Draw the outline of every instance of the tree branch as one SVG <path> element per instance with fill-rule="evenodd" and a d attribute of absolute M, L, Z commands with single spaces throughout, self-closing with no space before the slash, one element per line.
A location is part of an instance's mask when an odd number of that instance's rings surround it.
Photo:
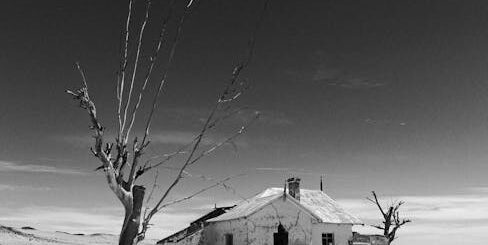
<path fill-rule="evenodd" d="M 220 142 L 215 144 L 211 147 L 205 151 L 203 152 L 191 161 L 189 165 L 191 165 L 193 164 L 202 158 L 210 154 L 224 145 L 232 141 L 239 136 L 244 133 L 244 132 L 247 128 L 249 126 L 256 120 L 258 119 L 260 114 L 256 114 L 254 118 L 246 125 L 241 127 L 241 129 L 226 139 Z"/>
<path fill-rule="evenodd" d="M 139 160 L 142 155 L 142 153 L 138 147 L 137 144 L 137 136 L 134 140 L 133 145 L 133 154 L 134 154 L 132 163 L 128 177 L 127 184 L 128 191 L 129 190 L 133 188 L 134 182 L 135 173 L 138 166 Z"/>
<path fill-rule="evenodd" d="M 170 154 L 166 154 L 164 159 L 155 164 L 154 164 L 147 166 L 148 162 L 146 162 L 145 166 L 140 168 L 137 172 L 135 177 L 136 179 L 143 175 L 145 173 L 152 169 L 160 166 L 167 162 L 177 155 L 183 153 L 187 153 L 185 150 L 192 146 L 196 141 L 200 135 L 196 135 L 192 140 L 192 141 L 184 145 L 179 148 L 175 152 Z M 243 111 L 244 111 L 245 107 L 241 107 L 222 116 L 214 120 L 208 124 L 207 128 L 208 130 L 214 128 L 220 124 L 221 123 L 233 116 Z M 258 112 L 255 113 L 258 114 Z"/>
<path fill-rule="evenodd" d="M 380 205 L 378 198 L 375 192 L 373 190 L 372 192 L 374 200 L 368 197 L 367 199 L 376 205 L 380 210 L 382 214 L 383 218 L 382 222 L 384 226 L 376 225 L 370 225 L 376 228 L 382 230 L 384 235 L 390 243 L 395 239 L 397 230 L 402 226 L 407 223 L 412 222 L 407 219 L 400 220 L 399 213 L 399 208 L 405 203 L 402 201 L 394 202 L 388 207 L 388 211 L 385 213 L 384 209 Z"/>
<path fill-rule="evenodd" d="M 245 175 L 246 174 L 237 174 L 239 175 L 230 176 L 223 179 L 211 185 L 201 189 L 199 191 L 195 192 L 190 195 L 183 198 L 179 199 L 160 205 L 156 211 L 154 212 L 158 212 L 162 209 L 169 206 L 188 200 L 202 193 L 214 188 L 218 186 L 225 185 L 225 182 L 230 180 L 231 179 Z M 149 225 L 150 220 L 152 216 L 150 212 L 147 217 L 145 217 L 143 222 L 141 232 L 138 234 L 145 234 Z"/>
<path fill-rule="evenodd" d="M 166 34 L 167 28 L 167 24 L 172 14 L 173 9 L 175 4 L 175 0 L 170 1 L 169 13 L 163 18 L 162 26 L 158 40 L 155 50 L 153 54 L 150 58 L 150 62 L 148 70 L 145 76 L 143 85 L 140 90 L 137 102 L 134 107 L 132 113 L 131 120 L 127 130 L 127 137 L 129 137 L 132 128 L 135 121 L 136 115 L 143 97 L 146 88 L 153 71 L 157 59 L 162 46 L 163 41 Z"/>
<path fill-rule="evenodd" d="M 150 220 L 154 214 L 158 211 L 159 207 L 170 192 L 177 184 L 180 180 L 185 169 L 191 164 L 196 163 L 193 160 L 193 156 L 198 148 L 205 133 L 208 129 L 208 126 L 212 120 L 217 110 L 219 105 L 222 101 L 227 100 L 231 87 L 235 84 L 244 68 L 247 67 L 251 60 L 254 49 L 255 37 L 262 21 L 268 5 L 269 0 L 266 0 L 262 11 L 261 12 L 260 17 L 256 24 L 254 31 L 249 42 L 248 51 L 248 55 L 242 63 L 234 67 L 230 81 L 219 98 L 217 102 L 207 118 L 205 123 L 192 148 L 187 159 L 181 168 L 176 178 L 168 188 L 156 205 L 149 213 L 146 219 Z M 166 71 L 161 82 L 156 95 L 155 100 L 146 125 L 145 135 L 142 143 L 144 143 L 149 131 L 151 120 L 155 109 L 157 97 L 158 97 L 162 86 L 164 83 L 167 72 Z M 197 160 L 221 146 L 217 145 L 199 155 L 196 159 Z M 188 12 L 188 8 L 185 13 L 181 18 L 177 33 L 177 37 L 179 37 L 180 30 L 185 17 Z M 177 41 L 177 38 L 173 45 L 170 55 L 170 59 L 172 60 Z M 239 135 L 244 131 L 245 127 L 244 127 L 236 134 Z M 190 6 L 191 2 L 187 5 Z"/>
<path fill-rule="evenodd" d="M 201 189 L 198 191 L 190 195 L 183 198 L 172 201 L 161 205 L 158 211 L 159 211 L 164 208 L 181 202 L 188 200 L 204 192 L 221 185 L 224 185 L 226 181 L 227 181 L 231 179 L 245 175 L 246 174 L 240 174 L 238 175 L 230 176 L 223 179 L 211 185 Z"/>
<path fill-rule="evenodd" d="M 384 218 L 386 218 L 386 215 L 383 209 L 380 204 L 376 194 L 373 190 L 372 193 L 372 194 L 374 198 L 374 200 L 370 199 L 372 198 L 367 197 L 366 199 L 370 201 L 375 204 L 376 204 Z"/>
<path fill-rule="evenodd" d="M 72 95 L 75 100 L 79 101 L 80 107 L 86 110 L 90 118 L 91 124 L 92 124 L 90 128 L 94 131 L 95 135 L 94 134 L 95 144 L 92 150 L 93 154 L 100 160 L 103 165 L 104 171 L 108 184 L 110 188 L 116 195 L 125 207 L 127 208 L 132 206 L 132 202 L 131 193 L 125 191 L 117 180 L 114 168 L 109 156 L 103 149 L 103 131 L 104 129 L 99 122 L 97 116 L 95 103 L 91 100 L 88 92 L 88 88 L 85 75 L 80 65 L 77 62 L 77 67 L 82 77 L 83 83 L 82 88 L 75 91 L 67 90 L 66 92 L 71 95 Z"/>
<path fill-rule="evenodd" d="M 154 181 L 150 192 L 146 200 L 146 208 L 145 208 L 143 216 L 144 218 L 145 219 L 147 211 L 149 210 L 149 203 L 152 198 L 154 191 L 158 185 L 157 186 L 157 181 L 159 177 L 159 171 L 160 170 L 156 169 L 156 172 L 154 176 Z"/>
<path fill-rule="evenodd" d="M 128 13 L 126 21 L 125 30 L 125 35 L 124 48 L 123 55 L 121 59 L 121 64 L 120 71 L 121 75 L 120 82 L 118 82 L 118 96 L 117 94 L 118 104 L 117 114 L 119 125 L 119 130 L 117 140 L 119 144 L 122 140 L 123 126 L 122 127 L 121 111 L 124 91 L 125 85 L 125 80 L 126 70 L 128 62 L 128 55 L 129 33 L 129 28 L 132 14 L 132 10 L 133 0 L 129 0 L 129 6 Z"/>
<path fill-rule="evenodd" d="M 120 49 L 120 66 L 117 75 L 117 107 L 118 133 L 114 143 L 104 143 L 104 129 L 97 117 L 95 104 L 89 96 L 85 74 L 77 63 L 77 67 L 82 77 L 83 85 L 81 89 L 74 91 L 66 91 L 78 101 L 80 106 L 88 112 L 95 141 L 91 150 L 94 156 L 98 158 L 101 163 L 109 186 L 125 207 L 127 220 L 135 212 L 136 217 L 129 220 L 135 224 L 136 229 L 141 229 L 135 238 L 135 244 L 143 239 L 152 217 L 163 208 L 191 199 L 195 196 L 220 185 L 227 189 L 232 188 L 224 183 L 235 176 L 226 178 L 183 198 L 165 203 L 166 199 L 170 193 L 185 175 L 192 176 L 187 172 L 187 168 L 223 146 L 234 141 L 240 135 L 259 117 L 258 112 L 254 118 L 229 137 L 206 148 L 202 147 L 202 141 L 211 129 L 228 118 L 240 112 L 242 109 L 231 111 L 233 104 L 242 94 L 246 88 L 244 83 L 239 80 L 241 73 L 249 64 L 253 56 L 256 36 L 268 6 L 269 0 L 265 0 L 262 11 L 248 42 L 248 49 L 244 59 L 233 68 L 231 77 L 224 89 L 211 109 L 201 130 L 192 142 L 174 154 L 166 156 L 164 160 L 156 164 L 149 165 L 149 160 L 143 166 L 139 166 L 146 148 L 149 143 L 149 133 L 154 115 L 157 109 L 158 101 L 172 65 L 185 21 L 192 11 L 190 11 L 198 1 L 188 0 L 183 12 L 176 24 L 176 32 L 173 39 L 168 48 L 169 52 L 161 78 L 157 86 L 145 124 L 144 134 L 140 143 L 135 136 L 131 152 L 128 148 L 128 143 L 141 102 L 145 93 L 159 53 L 166 35 L 166 26 L 177 0 L 170 0 L 170 12 L 163 20 L 163 26 L 153 54 L 150 58 L 148 68 L 138 92 L 136 78 L 140 72 L 142 47 L 151 7 L 151 0 L 146 0 L 146 10 L 138 34 L 134 43 L 136 50 L 134 59 L 129 57 L 130 32 L 133 12 L 134 0 L 129 0 L 129 5 L 124 34 L 123 45 Z M 139 202 L 134 202 L 134 199 L 141 200 L 133 196 L 133 188 L 137 178 L 146 172 L 168 161 L 185 150 L 189 151 L 178 171 L 177 176 L 168 187 L 152 209 L 146 208 L 141 228 L 139 221 Z M 157 185 L 159 172 L 156 172 L 153 187 L 146 202 L 148 204 Z M 220 112 L 228 113 L 219 118 Z M 123 230 L 129 224 L 124 221 Z M 132 70 L 128 69 L 129 63 Z M 210 180 L 203 176 L 204 180 Z"/>
<path fill-rule="evenodd" d="M 128 108 L 130 104 L 130 102 L 132 98 L 132 93 L 134 85 L 135 79 L 139 65 L 139 61 L 141 48 L 144 34 L 146 25 L 149 17 L 149 13 L 151 5 L 151 0 L 146 0 L 146 9 L 144 19 L 140 29 L 139 36 L 137 44 L 136 59 L 135 57 L 134 66 L 132 72 L 132 76 L 128 94 L 127 101 L 125 105 L 124 114 L 122 124 L 122 133 L 125 129 L 125 128 L 127 117 Z M 125 145 L 126 144 L 129 136 L 129 132 L 127 132 L 123 137 L 124 139 L 123 141 Z"/>
<path fill-rule="evenodd" d="M 184 12 L 180 18 L 177 28 L 176 34 L 174 39 L 172 43 L 165 70 L 164 70 L 162 79 L 161 79 L 157 90 L 154 96 L 151 108 L 151 110 L 147 119 L 142 142 L 142 145 L 145 145 L 149 132 L 152 121 L 153 116 L 156 110 L 157 104 L 158 99 L 160 95 L 164 84 L 165 84 L 168 72 L 174 58 L 176 50 L 177 44 L 179 43 L 179 39 L 182 31 L 183 25 L 185 21 L 187 16 L 191 13 L 189 6 L 185 8 Z"/>
<path fill-rule="evenodd" d="M 371 226 L 381 230 L 384 230 L 384 227 L 377 225 L 371 225 Z"/>

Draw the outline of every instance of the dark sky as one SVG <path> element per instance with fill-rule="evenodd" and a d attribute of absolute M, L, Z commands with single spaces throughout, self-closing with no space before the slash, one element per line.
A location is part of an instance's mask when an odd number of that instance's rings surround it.
<path fill-rule="evenodd" d="M 469 188 L 486 188 L 488 131 L 487 112 L 488 76 L 488 3 L 483 1 L 287 1 L 272 1 L 257 36 L 254 59 L 242 77 L 252 85 L 239 103 L 263 112 L 263 117 L 237 143 L 239 149 L 225 148 L 195 167 L 195 172 L 215 177 L 261 168 L 273 168 L 274 171 L 255 171 L 244 178 L 234 181 L 237 191 L 246 196 L 270 186 L 281 186 L 284 178 L 294 174 L 301 176 L 305 187 L 316 188 L 319 176 L 325 174 L 331 195 L 340 198 L 363 198 L 371 189 L 391 196 L 414 195 L 451 195 L 465 193 Z M 127 7 L 125 1 L 84 1 L 25 0 L 4 2 L 0 11 L 0 133 L 0 184 L 7 186 L 42 186 L 53 189 L 48 194 L 29 191 L 3 194 L 0 200 L 7 198 L 11 206 L 20 205 L 78 207 L 94 199 L 99 206 L 116 204 L 116 200 L 103 185 L 103 176 L 91 173 L 97 164 L 88 151 L 90 141 L 87 116 L 63 91 L 68 88 L 78 88 L 81 81 L 73 63 L 79 61 L 85 69 L 90 89 L 108 133 L 114 132 L 115 74 L 118 65 L 120 32 L 125 19 Z M 250 0 L 244 1 L 200 0 L 184 26 L 182 37 L 160 103 L 160 110 L 155 120 L 150 155 L 166 153 L 191 137 L 229 77 L 233 66 L 244 56 L 262 1 Z M 158 33 L 159 23 L 168 1 L 154 0 L 152 16 L 145 40 L 143 61 L 146 62 Z M 243 122 L 235 119 L 210 137 L 219 140 Z M 179 193 L 205 183 L 190 179 Z M 236 196 L 214 192 L 215 198 L 232 199 Z M 143 8 L 139 0 L 137 22 Z M 161 69 L 157 69 L 154 82 L 161 76 Z M 54 203 L 51 197 L 59 197 L 61 201 Z M 79 194 L 75 197 L 71 196 L 74 189 Z M 279 169 L 293 169 L 292 173 Z M 149 89 L 154 92 L 155 82 Z M 33 201 L 31 195 L 40 197 Z"/>

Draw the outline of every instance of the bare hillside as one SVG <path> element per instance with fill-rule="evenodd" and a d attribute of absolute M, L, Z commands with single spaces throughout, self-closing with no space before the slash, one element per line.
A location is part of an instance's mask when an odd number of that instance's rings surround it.
<path fill-rule="evenodd" d="M 117 236 L 115 235 L 99 233 L 93 234 L 81 234 L 83 233 L 73 234 L 59 231 L 55 232 L 41 231 L 30 227 L 16 228 L 0 225 L 0 245 L 69 245 L 84 245 L 88 244 L 95 245 L 113 245 L 117 244 Z M 148 240 L 141 243 L 144 245 L 155 244 L 156 240 Z"/>

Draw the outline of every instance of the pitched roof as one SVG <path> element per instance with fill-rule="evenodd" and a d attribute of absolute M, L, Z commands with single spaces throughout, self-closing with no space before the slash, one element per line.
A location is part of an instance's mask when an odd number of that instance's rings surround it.
<path fill-rule="evenodd" d="M 361 220 L 343 209 L 338 203 L 323 192 L 319 190 L 314 190 L 300 189 L 300 201 L 298 201 L 286 193 L 287 200 L 291 201 L 307 211 L 313 216 L 318 219 L 319 222 L 328 223 L 363 224 Z M 278 198 L 282 197 L 284 193 L 282 188 L 270 188 L 245 201 L 238 203 L 237 206 L 223 214 L 215 218 L 207 220 L 209 222 L 213 222 L 236 219 L 250 216 Z"/>

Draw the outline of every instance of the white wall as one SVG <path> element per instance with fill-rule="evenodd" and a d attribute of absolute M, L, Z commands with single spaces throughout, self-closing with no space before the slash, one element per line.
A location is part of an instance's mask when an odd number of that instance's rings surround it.
<path fill-rule="evenodd" d="M 174 239 L 177 240 L 182 237 L 184 237 L 184 238 L 176 242 L 169 241 L 164 243 L 159 243 L 157 244 L 166 245 L 194 245 L 201 244 L 201 240 L 203 239 L 203 229 L 201 229 L 192 234 L 188 236 L 187 236 L 184 234 L 182 234 L 176 238 Z"/>
<path fill-rule="evenodd" d="M 262 209 L 246 218 L 234 220 L 214 222 L 209 224 L 205 229 L 202 240 L 204 245 L 225 245 L 224 237 L 227 232 L 233 234 L 233 245 L 273 245 L 273 235 L 277 230 L 278 225 L 281 223 L 288 232 L 289 245 L 322 245 L 322 233 L 334 233 L 335 245 L 348 245 L 348 241 L 352 238 L 352 225 L 346 224 L 341 224 L 319 223 L 310 214 L 293 203 L 289 201 L 284 201 L 281 197 L 266 206 Z"/>
<path fill-rule="evenodd" d="M 233 235 L 233 245 L 241 245 L 248 244 L 247 241 L 248 232 L 247 231 L 247 223 L 245 219 L 238 219 L 236 220 L 223 221 L 211 223 L 205 228 L 203 242 L 202 244 L 211 245 L 225 245 L 225 239 L 224 241 L 225 234 L 229 233 Z"/>
<path fill-rule="evenodd" d="M 341 224 L 321 223 L 312 224 L 312 243 L 310 244 L 317 245 L 322 245 L 322 233 L 334 233 L 334 239 L 335 245 L 349 245 L 348 241 L 352 238 L 352 225 L 346 224 Z"/>
<path fill-rule="evenodd" d="M 189 236 L 188 236 L 176 243 L 173 244 L 177 245 L 195 245 L 199 244 L 199 243 L 202 238 L 202 230 L 200 230 Z M 169 243 L 167 244 L 171 244 L 173 243 Z"/>
<path fill-rule="evenodd" d="M 205 244 L 212 245 L 225 245 L 224 236 L 227 233 L 233 233 L 234 245 L 273 245 L 273 234 L 277 232 L 277 228 L 280 222 L 289 234 L 289 245 L 303 245 L 310 244 L 312 232 L 312 217 L 305 211 L 300 209 L 294 204 L 279 198 L 274 201 L 256 213 L 244 219 L 225 221 L 211 223 L 206 227 L 204 235 Z"/>
<path fill-rule="evenodd" d="M 249 245 L 273 245 L 273 235 L 277 230 L 278 225 L 281 223 L 288 233 L 289 245 L 304 245 L 310 243 L 311 237 L 312 225 L 311 227 L 312 217 L 307 212 L 298 208 L 297 205 L 279 198 L 268 205 L 258 212 L 248 217 Z"/>

